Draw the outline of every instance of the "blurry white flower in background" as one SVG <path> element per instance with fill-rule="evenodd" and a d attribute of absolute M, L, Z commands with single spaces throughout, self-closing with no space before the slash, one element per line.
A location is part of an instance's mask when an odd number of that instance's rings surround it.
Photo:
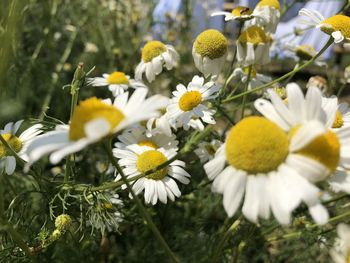
<path fill-rule="evenodd" d="M 200 158 L 201 163 L 205 163 L 210 160 L 214 158 L 215 154 L 218 149 L 222 144 L 222 142 L 218 140 L 214 139 L 210 142 L 201 142 L 198 144 L 198 148 L 194 150 L 194 151 L 199 158 Z"/>
<path fill-rule="evenodd" d="M 330 254 L 334 262 L 335 263 L 349 263 L 350 261 L 350 227 L 347 225 L 342 223 L 337 226 L 337 231 L 338 237 L 335 242 L 333 249 L 330 250 Z"/>

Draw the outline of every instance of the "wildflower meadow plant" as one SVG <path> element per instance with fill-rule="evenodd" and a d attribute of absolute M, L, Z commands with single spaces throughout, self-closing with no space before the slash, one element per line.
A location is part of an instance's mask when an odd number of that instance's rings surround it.
<path fill-rule="evenodd" d="M 168 29 L 163 39 L 147 34 L 147 12 L 152 13 L 151 4 L 140 1 L 101 1 L 85 1 L 80 8 L 86 16 L 74 27 L 65 16 L 65 32 L 70 31 L 69 44 L 60 58 L 49 52 L 44 56 L 57 61 L 56 70 L 47 86 L 59 84 L 65 68 L 73 81 L 61 89 L 49 88 L 37 115 L 29 106 L 18 119 L 12 118 L 0 131 L 0 262 L 295 262 L 350 262 L 350 146 L 350 111 L 346 98 L 349 67 L 334 67 L 333 61 L 319 60 L 324 52 L 335 43 L 347 43 L 350 39 L 350 19 L 345 12 L 350 5 L 348 0 L 339 12 L 326 19 L 317 10 L 301 9 L 299 15 L 310 18 L 301 22 L 320 29 L 329 39 L 323 48 L 316 50 L 311 46 L 286 43 L 282 47 L 294 54 L 287 67 L 276 71 L 280 62 L 269 55 L 278 23 L 290 6 L 284 1 L 260 0 L 254 9 L 237 5 L 232 11 L 208 12 L 208 20 L 213 16 L 238 27 L 236 34 L 208 28 L 192 38 L 185 34 L 190 34 L 191 18 L 187 9 L 185 18 L 166 14 L 165 26 L 180 28 L 179 39 L 168 36 L 176 33 Z M 9 67 L 10 82 L 26 85 L 31 73 L 45 68 L 36 64 L 43 45 L 53 45 L 42 40 L 28 59 Z M 75 5 L 70 1 L 53 1 L 50 11 L 52 24 L 56 15 L 69 16 L 59 4 Z M 83 61 L 70 71 L 69 59 L 82 45 L 91 47 L 76 58 Z M 44 30 L 46 38 L 54 37 L 57 41 L 64 36 L 49 24 Z M 8 30 L 0 16 L 0 40 Z M 14 4 L 8 10 L 10 15 L 21 9 Z M 102 19 L 108 13 L 113 21 L 112 26 Z M 29 5 L 23 12 L 38 12 L 37 8 Z M 27 71 L 19 71 L 22 62 L 30 64 Z M 33 84 L 32 90 L 23 93 L 40 95 Z M 21 83 L 11 76 L 21 72 Z M 81 39 L 86 42 L 76 46 L 74 40 Z M 25 51 L 15 53 L 19 61 Z M 4 47 L 0 46 L 0 59 L 4 53 Z M 2 102 L 3 110 L 12 106 Z M 42 83 L 49 80 L 43 73 Z M 316 84 L 321 77 L 324 85 Z M 96 28 L 97 35 L 89 35 Z M 64 99 L 55 100 L 56 94 Z M 79 30 L 86 31 L 83 38 Z M 304 71 L 311 66 L 313 71 Z"/>

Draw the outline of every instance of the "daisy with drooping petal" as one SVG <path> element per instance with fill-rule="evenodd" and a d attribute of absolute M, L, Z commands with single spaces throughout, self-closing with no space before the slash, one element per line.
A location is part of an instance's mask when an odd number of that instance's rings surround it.
<path fill-rule="evenodd" d="M 23 119 L 14 123 L 12 122 L 6 124 L 3 130 L 0 130 L 0 133 L 2 137 L 19 157 L 25 161 L 28 161 L 27 150 L 29 144 L 42 132 L 41 127 L 42 129 L 42 124 L 36 124 L 32 126 L 24 131 L 19 135 L 17 133 L 23 121 Z M 16 166 L 16 159 L 1 141 L 0 143 L 0 173 L 5 172 L 9 175 L 13 174 L 15 170 Z"/>
<path fill-rule="evenodd" d="M 334 262 L 335 263 L 349 263 L 350 261 L 350 227 L 347 225 L 342 223 L 337 226 L 337 231 L 338 237 L 335 242 L 334 248 L 330 250 L 330 254 Z"/>
<path fill-rule="evenodd" d="M 243 31 L 239 37 L 236 42 L 237 44 L 237 58 L 238 62 L 244 66 L 248 66 L 254 64 L 261 64 L 261 65 L 269 63 L 270 59 L 269 55 L 269 51 L 271 39 L 264 31 L 264 30 L 257 26 L 251 26 Z"/>
<path fill-rule="evenodd" d="M 160 148 L 169 149 L 178 149 L 178 142 L 175 135 L 173 134 L 170 136 L 160 133 L 147 133 L 147 129 L 141 126 L 137 126 L 130 129 L 126 130 L 120 135 L 118 137 L 119 142 L 115 143 L 115 147 L 118 148 L 123 149 L 130 145 L 147 146 L 156 149 Z"/>
<path fill-rule="evenodd" d="M 325 19 L 322 14 L 315 10 L 311 10 L 303 8 L 299 11 L 299 15 L 307 17 L 311 19 L 307 21 L 305 20 L 301 20 L 300 23 L 313 26 L 318 28 L 325 33 L 333 37 L 335 43 L 339 43 L 343 41 L 348 42 L 350 41 L 350 26 L 349 28 L 350 21 L 350 17 L 343 15 L 339 14 Z"/>
<path fill-rule="evenodd" d="M 168 199 L 174 201 L 176 197 L 180 197 L 181 193 L 174 179 L 184 184 L 188 184 L 190 181 L 190 176 L 183 168 L 186 164 L 179 160 L 175 160 L 166 167 L 137 180 L 133 183 L 132 188 L 136 195 L 144 191 L 144 195 L 145 203 L 155 205 L 159 201 L 166 204 Z M 157 167 L 175 156 L 177 152 L 176 149 L 170 149 L 166 150 L 162 148 L 155 149 L 147 146 L 141 146 L 134 144 L 122 149 L 114 148 L 113 151 L 115 157 L 121 159 L 117 162 L 123 167 L 123 171 L 127 177 L 129 179 L 153 169 Z M 116 178 L 119 179 L 120 175 Z"/>
<path fill-rule="evenodd" d="M 262 74 L 257 73 L 255 67 L 252 67 L 250 78 L 250 80 L 248 84 L 248 89 L 250 90 L 260 86 L 264 84 L 268 83 L 272 80 L 271 77 L 266 76 Z M 233 74 L 235 78 L 240 80 L 242 83 L 246 83 L 248 76 L 249 72 L 249 68 L 245 67 L 246 68 L 236 68 L 233 72 Z"/>
<path fill-rule="evenodd" d="M 142 81 L 142 76 L 144 72 L 149 83 L 155 80 L 155 76 L 159 75 L 162 72 L 164 65 L 167 70 L 170 70 L 176 66 L 179 60 L 179 56 L 177 52 L 172 45 L 166 45 L 159 41 L 148 41 L 142 49 L 141 58 L 142 56 L 141 62 L 137 66 L 135 70 L 135 79 Z"/>
<path fill-rule="evenodd" d="M 248 220 L 257 223 L 259 218 L 268 219 L 271 211 L 276 219 L 282 224 L 290 224 L 292 211 L 303 202 L 308 206 L 310 214 L 318 224 L 325 224 L 328 219 L 328 212 L 320 203 L 319 198 L 320 190 L 305 178 L 310 172 L 315 175 L 325 173 L 322 165 L 308 162 L 308 157 L 297 152 L 319 135 L 324 133 L 324 126 L 316 120 L 303 125 L 291 136 L 273 122 L 263 117 L 252 116 L 245 118 L 231 128 L 223 146 L 219 148 L 214 158 L 203 166 L 209 179 L 213 180 L 212 191 L 223 194 L 223 205 L 229 217 L 233 216 L 244 198 L 242 213 Z M 224 163 L 228 163 L 226 169 Z"/>
<path fill-rule="evenodd" d="M 266 32 L 271 34 L 275 33 L 280 19 L 280 6 L 279 1 L 275 0 L 261 0 L 261 1 L 257 3 L 256 7 L 254 9 L 252 14 L 255 18 L 247 22 L 247 27 L 254 25 L 262 27 L 265 31 Z"/>
<path fill-rule="evenodd" d="M 113 134 L 125 128 L 130 125 L 159 115 L 159 109 L 165 107 L 167 102 L 162 95 L 156 95 L 146 99 L 148 90 L 143 88 L 137 88 L 129 98 L 128 92 L 122 94 L 116 97 L 113 104 L 110 100 L 102 100 L 95 97 L 84 100 L 76 107 L 73 114 L 69 125 L 60 125 L 54 130 L 38 137 L 29 145 L 28 150 L 29 162 L 32 163 L 40 159 L 43 155 L 51 153 L 50 158 L 51 163 L 56 164 L 66 156 L 81 150 L 90 144 L 96 143 L 105 137 Z"/>
<path fill-rule="evenodd" d="M 193 44 L 192 53 L 196 68 L 206 77 L 213 75 L 215 76 L 219 75 L 224 64 L 227 56 L 228 42 L 225 36 L 217 30 L 213 29 L 208 29 L 199 34 Z"/>
<path fill-rule="evenodd" d="M 207 100 L 212 99 L 216 97 L 220 87 L 211 81 L 204 83 L 204 78 L 198 76 L 194 76 L 191 82 L 189 83 L 187 88 L 182 84 L 177 85 L 177 90 L 173 92 L 174 97 L 171 103 L 167 108 L 167 114 L 170 120 L 171 121 L 175 122 L 176 127 L 182 127 L 186 130 L 188 130 L 190 126 L 189 123 L 194 117 L 200 119 L 204 122 L 212 124 L 215 124 L 215 121 L 212 116 L 214 115 L 215 111 L 210 109 L 202 104 Z"/>
<path fill-rule="evenodd" d="M 175 124 L 170 121 L 167 114 L 165 112 L 163 115 L 157 118 L 151 118 L 147 121 L 146 126 L 147 130 L 146 135 L 149 136 L 159 133 L 164 134 L 168 136 L 171 136 L 172 134 L 172 128 L 176 129 Z"/>
<path fill-rule="evenodd" d="M 112 92 L 113 96 L 117 96 L 123 93 L 130 87 L 135 88 L 133 89 L 142 88 L 148 88 L 142 82 L 132 79 L 127 75 L 122 72 L 116 71 L 110 74 L 103 74 L 103 77 L 88 78 L 87 83 L 93 86 L 108 86 L 109 90 Z"/>
<path fill-rule="evenodd" d="M 220 147 L 222 144 L 222 142 L 218 140 L 215 139 L 210 142 L 201 142 L 198 144 L 198 148 L 193 151 L 197 154 L 196 155 L 200 158 L 201 163 L 205 163 L 214 158 L 216 152 Z"/>
<path fill-rule="evenodd" d="M 225 17 L 225 21 L 235 20 L 240 21 L 244 21 L 252 19 L 254 16 L 252 15 L 253 11 L 250 8 L 242 6 L 237 6 L 230 12 L 221 11 L 215 12 L 212 13 L 211 16 L 219 16 L 224 15 Z"/>

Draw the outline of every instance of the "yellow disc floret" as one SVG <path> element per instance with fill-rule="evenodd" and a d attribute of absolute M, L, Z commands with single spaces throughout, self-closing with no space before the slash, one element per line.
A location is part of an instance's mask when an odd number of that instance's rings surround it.
<path fill-rule="evenodd" d="M 211 29 L 203 31 L 201 34 L 200 33 L 197 37 L 194 43 L 194 48 L 195 52 L 199 54 L 203 57 L 209 57 L 210 59 L 214 59 L 219 58 L 226 54 L 228 46 L 228 42 L 224 35 L 217 30 Z"/>
<path fill-rule="evenodd" d="M 125 73 L 121 72 L 114 72 L 110 74 L 107 79 L 108 84 L 128 84 L 129 82 L 128 78 L 126 77 Z"/>
<path fill-rule="evenodd" d="M 257 7 L 262 7 L 266 6 L 276 8 L 274 9 L 280 10 L 280 5 L 279 1 L 275 0 L 261 0 L 257 5 Z"/>
<path fill-rule="evenodd" d="M 267 173 L 276 170 L 285 160 L 288 154 L 289 141 L 286 133 L 275 124 L 266 118 L 253 116 L 255 117 L 247 117 L 234 126 L 230 131 L 226 140 L 226 158 L 229 164 L 235 168 L 245 171 L 250 174 Z"/>
<path fill-rule="evenodd" d="M 324 20 L 321 24 L 321 30 L 327 34 L 331 34 L 335 31 L 340 31 L 345 38 L 350 39 L 350 17 L 343 15 L 336 15 Z"/>
<path fill-rule="evenodd" d="M 340 144 L 337 135 L 331 131 L 327 131 L 326 133 L 317 137 L 310 143 L 305 147 L 299 151 L 297 153 L 305 156 L 315 160 L 321 163 L 327 167 L 332 173 L 338 165 L 340 158 Z"/>
<path fill-rule="evenodd" d="M 15 135 L 9 134 L 2 134 L 3 139 L 7 142 L 10 147 L 17 153 L 22 149 L 23 145 L 22 141 L 17 137 Z M 11 155 L 11 151 L 8 150 L 5 145 L 1 142 L 0 143 L 0 157 Z"/>
<path fill-rule="evenodd" d="M 232 15 L 236 17 L 240 17 L 246 15 L 251 15 L 253 11 L 250 8 L 242 6 L 239 6 L 235 7 L 232 11 Z"/>
<path fill-rule="evenodd" d="M 162 42 L 158 41 L 150 41 L 143 47 L 142 52 L 142 59 L 144 62 L 148 62 L 152 61 L 152 59 L 158 56 L 167 51 L 167 49 L 165 45 Z"/>
<path fill-rule="evenodd" d="M 156 150 L 148 150 L 150 151 L 145 151 L 145 152 L 138 156 L 137 163 L 136 162 L 137 169 L 140 173 L 144 173 L 150 170 L 154 169 L 168 160 L 163 153 L 160 152 Z M 162 179 L 166 176 L 168 171 L 167 167 L 164 168 L 159 170 L 146 176 L 146 178 L 157 180 L 161 180 Z"/>
<path fill-rule="evenodd" d="M 93 97 L 83 101 L 76 107 L 71 119 L 70 124 L 69 132 L 69 136 L 71 140 L 78 140 L 82 138 L 86 137 L 85 130 L 85 125 L 89 122 L 95 119 L 102 118 L 106 120 L 110 125 L 110 132 L 112 133 L 113 131 L 125 117 L 122 111 L 111 105 L 106 104 L 101 100 Z"/>
<path fill-rule="evenodd" d="M 252 66 L 250 74 L 251 78 L 255 78 L 257 74 L 256 68 L 253 66 Z M 244 73 L 248 75 L 249 73 L 249 67 L 244 67 L 243 70 Z"/>
<path fill-rule="evenodd" d="M 197 106 L 202 102 L 202 96 L 200 92 L 198 91 L 188 91 L 182 95 L 179 101 L 179 108 L 184 111 L 190 111 Z"/>
<path fill-rule="evenodd" d="M 137 144 L 140 146 L 146 146 L 156 149 L 158 148 L 157 144 L 154 143 L 154 142 L 147 140 L 143 140 L 145 141 L 141 141 Z"/>
<path fill-rule="evenodd" d="M 332 128 L 340 128 L 342 127 L 344 122 L 343 117 L 340 111 L 337 111 L 335 117 L 335 119 L 333 123 Z"/>
<path fill-rule="evenodd" d="M 260 43 L 269 43 L 271 40 L 271 38 L 267 35 L 263 29 L 257 26 L 251 26 L 241 33 L 241 34 L 238 39 L 239 42 L 244 43 L 250 43 L 256 45 L 257 45 Z"/>

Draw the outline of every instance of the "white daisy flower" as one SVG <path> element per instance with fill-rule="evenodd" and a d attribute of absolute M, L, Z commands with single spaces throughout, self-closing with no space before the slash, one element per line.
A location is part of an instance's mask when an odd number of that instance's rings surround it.
<path fill-rule="evenodd" d="M 252 67 L 250 80 L 248 84 L 248 90 L 250 90 L 260 86 L 267 83 L 271 82 L 271 77 L 266 76 L 262 74 L 257 73 L 255 67 Z M 233 72 L 233 74 L 235 78 L 240 80 L 242 83 L 246 83 L 248 76 L 249 72 L 249 68 L 247 67 L 243 68 L 236 68 Z"/>
<path fill-rule="evenodd" d="M 220 86 L 216 85 L 212 80 L 204 84 L 204 78 L 198 76 L 194 76 L 191 82 L 189 83 L 187 88 L 182 84 L 177 85 L 177 90 L 173 92 L 174 97 L 171 103 L 167 108 L 167 116 L 169 117 L 170 121 L 174 121 L 176 123 L 176 127 L 182 127 L 186 130 L 188 130 L 190 126 L 189 124 L 192 118 L 196 118 L 200 119 L 204 122 L 212 124 L 215 124 L 215 121 L 212 116 L 214 115 L 215 111 L 210 109 L 202 104 L 204 101 L 212 99 L 216 97 L 219 90 Z"/>
<path fill-rule="evenodd" d="M 341 129 L 350 126 L 350 111 L 349 104 L 345 102 L 342 102 L 344 103 L 337 104 L 337 108 L 333 122 L 331 128 L 336 129 Z M 323 97 L 322 100 L 322 105 L 324 106 L 324 110 L 328 110 L 328 104 L 330 104 L 334 105 L 338 100 L 336 96 L 332 96 L 334 97 L 328 98 Z M 329 118 L 332 118 L 332 115 L 328 115 Z M 332 108 L 334 107 L 333 105 Z"/>
<path fill-rule="evenodd" d="M 176 197 L 180 197 L 181 193 L 175 180 L 187 185 L 190 181 L 190 176 L 183 168 L 185 165 L 184 161 L 176 160 L 168 166 L 142 178 L 138 179 L 133 183 L 132 188 L 136 195 L 144 191 L 144 195 L 145 203 L 155 205 L 158 200 L 166 205 L 168 199 L 174 201 Z M 123 149 L 119 149 L 117 148 L 113 149 L 114 155 L 115 157 L 121 159 L 117 162 L 123 167 L 123 171 L 127 177 L 129 179 L 155 168 L 167 161 L 176 155 L 176 149 L 170 149 L 166 150 L 162 148 L 156 149 L 151 147 L 135 145 L 135 144 Z M 119 179 L 120 175 L 116 178 Z"/>
<path fill-rule="evenodd" d="M 19 157 L 25 161 L 28 161 L 27 150 L 28 146 L 32 141 L 34 139 L 43 131 L 41 131 L 42 125 L 40 124 L 36 124 L 32 126 L 24 131 L 20 135 L 16 135 L 23 121 L 24 120 L 20 120 L 15 123 L 11 122 L 5 125 L 4 129 L 0 130 L 0 133 L 3 138 L 16 153 Z M 5 172 L 9 175 L 13 174 L 15 170 L 16 166 L 16 159 L 1 141 L 0 143 L 0 173 Z"/>
<path fill-rule="evenodd" d="M 334 262 L 335 263 L 349 263 L 350 261 L 350 227 L 347 225 L 342 223 L 337 226 L 337 230 L 338 238 L 337 238 L 333 249 L 330 250 L 330 254 Z"/>
<path fill-rule="evenodd" d="M 334 43 L 339 43 L 343 41 L 348 42 L 350 41 L 350 26 L 349 28 L 350 21 L 350 17 L 344 15 L 338 14 L 331 17 L 325 19 L 322 14 L 315 10 L 311 10 L 303 8 L 299 11 L 299 15 L 308 17 L 311 20 L 300 20 L 300 23 L 304 24 L 318 28 L 325 33 L 332 36 L 334 39 Z"/>
<path fill-rule="evenodd" d="M 228 42 L 224 35 L 217 30 L 213 29 L 208 29 L 199 34 L 194 42 L 192 49 L 192 53 L 196 67 L 206 78 L 211 75 L 218 76 L 226 60 L 228 47 Z"/>
<path fill-rule="evenodd" d="M 306 146 L 318 136 L 324 133 L 324 126 L 316 120 L 301 126 L 292 137 L 273 122 L 263 117 L 252 116 L 245 118 L 229 130 L 224 146 L 219 148 L 213 160 L 204 165 L 205 170 L 210 180 L 214 180 L 212 186 L 213 191 L 223 194 L 223 206 L 230 217 L 234 215 L 244 197 L 242 213 L 250 221 L 257 223 L 259 218 L 269 219 L 271 209 L 275 218 L 282 224 L 289 224 L 291 220 L 291 212 L 303 202 L 308 206 L 310 214 L 318 224 L 325 224 L 328 220 L 328 212 L 320 203 L 319 197 L 320 193 L 319 189 L 308 180 L 309 173 L 314 174 L 324 173 L 323 167 L 315 162 L 310 162 L 308 157 L 297 152 Z M 228 166 L 224 168 L 227 161 Z"/>
<path fill-rule="evenodd" d="M 71 119 L 69 125 L 60 125 L 54 130 L 38 137 L 29 145 L 28 150 L 29 162 L 32 163 L 40 159 L 43 155 L 51 153 L 50 158 L 50 162 L 54 164 L 59 163 L 65 156 L 79 151 L 89 145 L 97 142 L 106 136 L 111 135 L 133 124 L 159 115 L 159 109 L 165 107 L 167 102 L 162 95 L 156 95 L 146 99 L 148 90 L 143 88 L 137 88 L 130 97 L 128 92 L 122 94 L 116 97 L 113 104 L 110 100 L 101 100 L 94 97 L 83 101 L 76 107 Z"/>
<path fill-rule="evenodd" d="M 201 142 L 198 144 L 198 148 L 193 151 L 197 154 L 196 155 L 200 158 L 201 163 L 205 163 L 214 158 L 216 152 L 220 147 L 222 144 L 222 142 L 218 140 L 215 139 L 210 142 Z"/>
<path fill-rule="evenodd" d="M 271 41 L 271 37 L 268 36 L 264 31 L 264 30 L 257 26 L 251 26 L 243 31 L 239 37 L 236 42 L 237 46 L 237 59 L 240 64 L 244 66 L 248 66 L 254 64 L 262 64 L 260 65 L 266 64 L 270 62 L 269 51 Z"/>
<path fill-rule="evenodd" d="M 250 20 L 246 23 L 248 27 L 254 25 L 261 27 L 265 30 L 265 32 L 272 34 L 276 32 L 277 26 L 279 22 L 280 18 L 280 6 L 279 1 L 275 0 L 261 0 L 256 6 L 253 11 L 252 15 L 254 16 L 254 19 Z"/>
<path fill-rule="evenodd" d="M 212 13 L 211 16 L 219 16 L 224 15 L 225 17 L 225 21 L 236 20 L 240 21 L 244 21 L 252 19 L 254 16 L 252 15 L 253 11 L 250 8 L 242 6 L 237 6 L 230 12 L 221 11 L 215 12 Z"/>
<path fill-rule="evenodd" d="M 161 116 L 157 118 L 151 118 L 147 121 L 146 126 L 147 129 L 146 134 L 147 136 L 151 136 L 158 133 L 163 134 L 164 134 L 167 136 L 172 136 L 172 128 L 176 129 L 175 124 L 170 121 L 167 114 L 166 113 Z"/>
<path fill-rule="evenodd" d="M 112 92 L 113 96 L 117 96 L 123 93 L 130 87 L 135 88 L 133 89 L 142 88 L 148 88 L 145 84 L 140 81 L 135 80 L 130 78 L 130 76 L 125 74 L 125 73 L 117 71 L 114 72 L 110 74 L 103 74 L 103 77 L 88 78 L 87 83 L 93 86 L 108 86 L 109 90 Z"/>
<path fill-rule="evenodd" d="M 135 70 L 135 79 L 142 81 L 142 76 L 144 72 L 149 83 L 155 80 L 155 76 L 159 75 L 163 71 L 163 66 L 165 66 L 167 70 L 170 70 L 176 66 L 179 60 L 179 56 L 177 52 L 172 45 L 166 45 L 159 41 L 149 41 L 142 49 L 142 57 L 141 61 L 137 66 Z"/>
<path fill-rule="evenodd" d="M 170 136 L 160 133 L 147 133 L 147 129 L 141 126 L 137 126 L 130 129 L 126 130 L 120 135 L 118 137 L 119 142 L 115 143 L 115 148 L 125 149 L 127 146 L 135 144 L 141 146 L 147 146 L 156 149 L 162 148 L 166 149 L 178 149 L 178 142 L 175 135 L 173 134 Z"/>

